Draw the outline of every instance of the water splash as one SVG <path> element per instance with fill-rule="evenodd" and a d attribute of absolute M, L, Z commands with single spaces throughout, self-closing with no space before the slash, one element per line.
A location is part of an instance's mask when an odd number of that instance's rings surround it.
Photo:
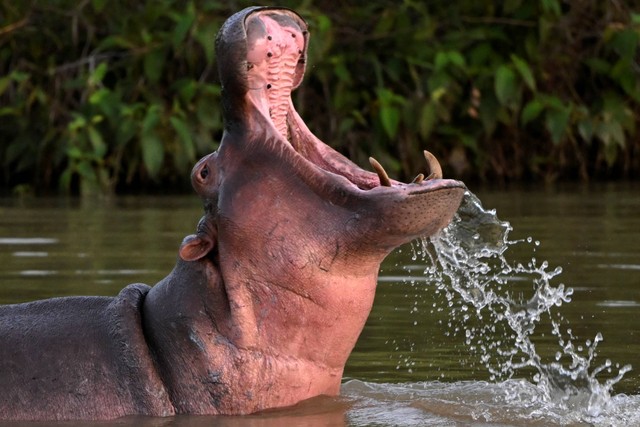
<path fill-rule="evenodd" d="M 418 426 L 536 426 L 601 426 L 640 426 L 640 396 L 628 396 L 620 394 L 612 396 L 610 407 L 597 417 L 586 416 L 578 411 L 568 411 L 560 405 L 554 405 L 536 398 L 540 393 L 537 386 L 527 381 L 514 379 L 496 383 L 477 381 L 397 383 L 376 383 L 351 380 L 343 384 L 341 392 L 344 398 L 353 399 L 353 407 L 347 412 L 348 425 L 356 427 L 376 425 L 409 427 Z M 505 390 L 517 394 L 517 400 L 507 397 Z"/>
<path fill-rule="evenodd" d="M 610 359 L 594 367 L 598 344 L 604 339 L 600 333 L 583 345 L 579 344 L 567 322 L 556 308 L 570 302 L 573 290 L 561 284 L 554 286 L 550 282 L 563 271 L 560 267 L 551 269 L 547 261 L 540 262 L 534 257 L 526 264 L 509 261 L 505 255 L 509 249 L 522 244 L 534 244 L 533 253 L 540 243 L 531 238 L 513 241 L 508 239 L 512 228 L 508 222 L 500 221 L 493 210 L 485 210 L 476 196 L 467 191 L 461 207 L 450 225 L 437 236 L 423 242 L 415 248 L 414 258 L 423 257 L 427 264 L 425 275 L 439 294 L 444 296 L 452 320 L 449 324 L 454 335 L 464 335 L 464 342 L 472 352 L 476 353 L 493 381 L 509 380 L 516 375 L 529 375 L 538 392 L 534 394 L 526 393 L 526 399 L 548 402 L 567 410 L 582 413 L 587 417 L 596 417 L 608 408 L 611 402 L 612 387 L 631 369 L 631 365 L 619 366 L 616 376 L 611 373 L 614 367 Z M 507 400 L 522 401 L 521 388 L 504 387 Z M 536 344 L 556 350 L 550 357 L 537 349 Z M 602 382 L 596 377 L 604 372 L 614 376 Z M 549 335 L 539 331 L 543 325 L 550 327 Z"/>

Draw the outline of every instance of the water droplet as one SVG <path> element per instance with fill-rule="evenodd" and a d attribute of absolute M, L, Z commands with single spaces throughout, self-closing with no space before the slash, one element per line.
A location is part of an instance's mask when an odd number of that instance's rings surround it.
<path fill-rule="evenodd" d="M 460 209 L 450 224 L 437 236 L 420 241 L 422 248 L 415 249 L 416 259 L 421 257 L 429 265 L 423 269 L 441 302 L 432 303 L 433 311 L 449 313 L 450 321 L 437 320 L 439 325 L 446 325 L 445 337 L 455 337 L 464 330 L 463 340 L 470 352 L 478 354 L 492 381 L 511 377 L 521 369 L 534 369 L 533 380 L 543 388 L 550 388 L 555 381 L 573 381 L 576 387 L 584 387 L 581 382 L 586 378 L 588 384 L 599 384 L 589 391 L 596 401 L 605 399 L 612 385 L 621 379 L 626 370 L 620 367 L 618 376 L 601 386 L 594 377 L 599 368 L 588 370 L 595 357 L 595 347 L 603 338 L 599 332 L 593 342 L 587 341 L 588 357 L 579 353 L 585 349 L 580 345 L 575 347 L 571 340 L 577 340 L 564 317 L 551 309 L 571 301 L 572 289 L 561 284 L 554 286 L 550 281 L 563 272 L 560 266 L 548 272 L 549 262 L 545 260 L 539 266 L 535 255 L 526 263 L 509 261 L 505 256 L 511 247 L 525 242 L 540 246 L 540 242 L 532 237 L 516 241 L 509 240 L 509 232 L 513 230 L 510 224 L 499 220 L 493 210 L 485 210 L 478 199 L 471 192 L 466 192 Z M 556 337 L 560 350 L 555 351 L 555 361 L 546 365 L 537 353 L 533 337 L 534 332 L 540 337 L 548 336 L 541 329 L 545 318 L 550 319 L 551 336 Z M 523 289 L 521 284 L 531 283 L 532 294 L 514 294 L 514 289 Z M 564 358 L 572 363 L 568 368 L 559 363 Z M 609 361 L 600 371 L 611 366 Z"/>

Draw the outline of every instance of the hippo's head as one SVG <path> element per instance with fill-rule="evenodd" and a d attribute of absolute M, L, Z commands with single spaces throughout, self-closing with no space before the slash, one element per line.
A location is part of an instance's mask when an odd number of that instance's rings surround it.
<path fill-rule="evenodd" d="M 337 392 L 343 367 L 371 309 L 380 263 L 387 254 L 395 248 L 418 237 L 433 235 L 449 222 L 460 204 L 465 188 L 461 182 L 442 179 L 438 162 L 427 152 L 427 180 L 420 176 L 412 183 L 402 183 L 389 179 L 383 169 L 372 159 L 376 173 L 363 170 L 314 136 L 294 109 L 290 94 L 302 81 L 309 33 L 302 18 L 290 10 L 266 7 L 245 9 L 229 18 L 220 31 L 216 43 L 217 59 L 222 86 L 225 129 L 219 150 L 199 160 L 192 173 L 193 188 L 205 199 L 205 215 L 196 234 L 186 239 L 181 248 L 181 257 L 186 261 L 204 263 L 229 302 L 229 312 L 215 323 L 221 333 L 238 347 L 303 359 L 332 372 L 325 392 Z"/>

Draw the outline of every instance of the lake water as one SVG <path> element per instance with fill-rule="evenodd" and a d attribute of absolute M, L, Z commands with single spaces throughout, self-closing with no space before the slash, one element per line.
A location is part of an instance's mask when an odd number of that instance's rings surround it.
<path fill-rule="evenodd" d="M 550 308 L 548 316 L 541 318 L 530 338 L 540 359 L 552 361 L 563 348 L 552 328 L 556 324 L 565 345 L 570 341 L 578 354 L 587 355 L 599 333 L 602 337 L 591 360 L 589 372 L 604 367 L 596 377 L 603 386 L 628 364 L 633 367 L 604 394 L 560 396 L 541 393 L 532 368 L 514 369 L 501 376 L 489 370 L 504 359 L 510 332 L 501 327 L 491 329 L 485 324 L 496 321 L 486 317 L 464 321 L 461 297 L 434 283 L 424 272 L 431 265 L 420 256 L 421 244 L 406 245 L 389 256 L 382 266 L 374 309 L 346 368 L 341 398 L 317 398 L 291 409 L 246 417 L 186 417 L 125 419 L 98 425 L 271 426 L 282 425 L 333 426 L 397 425 L 402 426 L 447 425 L 458 426 L 551 425 L 640 425 L 640 184 L 603 186 L 574 186 L 552 189 L 474 190 L 486 208 L 495 209 L 499 218 L 512 224 L 508 249 L 503 255 L 512 265 L 549 262 L 548 272 L 561 267 L 562 273 L 550 279 L 551 290 L 563 285 L 574 289 L 569 301 Z M 171 271 L 182 237 L 193 232 L 202 210 L 195 196 L 125 197 L 95 200 L 55 199 L 0 199 L 0 303 L 14 303 L 62 295 L 115 295 L 124 285 L 135 282 L 153 284 Z M 525 306 L 537 286 L 529 276 L 513 275 L 500 290 Z"/>

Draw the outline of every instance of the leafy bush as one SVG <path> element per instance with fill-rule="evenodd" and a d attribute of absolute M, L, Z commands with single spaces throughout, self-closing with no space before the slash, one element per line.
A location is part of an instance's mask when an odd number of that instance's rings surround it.
<path fill-rule="evenodd" d="M 445 2 L 421 2 L 408 0 L 401 3 L 370 2 L 365 6 L 341 7 L 327 13 L 315 28 L 327 57 L 325 62 L 314 56 L 312 63 L 318 64 L 311 77 L 326 95 L 328 110 L 333 115 L 331 135 L 341 135 L 342 144 L 362 160 L 370 149 L 405 178 L 421 170 L 420 147 L 429 147 L 458 176 L 488 179 L 525 179 L 588 178 L 592 176 L 636 176 L 640 170 L 639 143 L 636 128 L 639 118 L 640 90 L 639 46 L 640 16 L 619 2 L 584 0 L 562 2 L 558 0 L 458 1 L 454 7 Z M 371 140 L 362 134 L 372 135 L 373 148 L 352 141 Z M 305 116 L 325 120 L 324 115 L 310 112 Z M 336 139 L 325 133 L 326 140 Z"/>
<path fill-rule="evenodd" d="M 169 184 L 187 176 L 198 155 L 216 148 L 216 138 L 222 126 L 219 108 L 219 86 L 214 83 L 213 44 L 216 33 L 228 11 L 222 9 L 214 2 L 198 5 L 194 2 L 167 1 L 145 2 L 132 6 L 130 2 L 94 0 L 90 1 L 20 2 L 4 2 L 2 8 L 3 22 L 12 22 L 12 26 L 4 27 L 0 50 L 0 63 L 5 64 L 0 81 L 2 101 L 0 133 L 5 142 L 0 153 L 5 172 L 4 181 L 13 184 L 25 182 L 46 188 L 58 183 L 63 191 L 78 190 L 84 194 L 112 191 L 148 181 Z"/>
<path fill-rule="evenodd" d="M 420 149 L 428 148 L 441 159 L 448 174 L 469 179 L 541 179 L 637 176 L 640 166 L 638 128 L 640 99 L 639 56 L 640 15 L 622 2 L 535 0 L 433 2 L 373 0 L 359 4 L 312 4 L 307 1 L 283 2 L 309 19 L 312 34 L 307 79 L 294 99 L 303 117 L 322 139 L 364 164 L 371 153 L 400 178 L 409 178 L 423 169 Z M 226 18 L 250 2 L 160 0 L 133 4 L 116 0 L 0 2 L 0 162 L 3 171 L 0 182 L 6 188 L 89 193 L 132 192 L 141 187 L 186 189 L 190 168 L 199 156 L 216 149 L 222 128 L 213 44 L 216 32 Z"/>

